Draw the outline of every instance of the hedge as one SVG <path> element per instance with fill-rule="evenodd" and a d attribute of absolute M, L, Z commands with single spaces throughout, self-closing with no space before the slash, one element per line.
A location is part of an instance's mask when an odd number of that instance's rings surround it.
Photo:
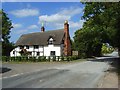
<path fill-rule="evenodd" d="M 2 61 L 5 62 L 15 61 L 22 62 L 30 62 L 28 61 L 33 62 L 39 62 L 52 61 L 70 61 L 79 59 L 79 57 L 77 56 L 44 56 L 34 57 L 30 56 L 32 57 L 26 56 L 20 56 L 14 57 L 2 56 Z"/>

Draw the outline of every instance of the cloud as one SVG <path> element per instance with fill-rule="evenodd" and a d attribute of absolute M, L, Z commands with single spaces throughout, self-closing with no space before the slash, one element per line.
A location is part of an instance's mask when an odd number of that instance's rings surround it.
<path fill-rule="evenodd" d="M 39 16 L 39 23 L 43 22 L 52 23 L 62 23 L 66 20 L 71 20 L 72 17 L 76 15 L 81 13 L 83 9 L 79 7 L 72 7 L 68 8 L 63 8 L 60 10 L 61 11 L 51 15 L 43 15 Z"/>
<path fill-rule="evenodd" d="M 52 23 L 53 22 L 57 22 L 55 23 L 59 22 L 62 22 L 64 20 L 69 20 L 71 18 L 68 16 L 58 14 L 54 14 L 49 16 L 48 15 L 44 15 L 40 16 L 39 17 L 40 22 L 44 21 Z"/>
<path fill-rule="evenodd" d="M 70 21 L 69 23 L 70 25 L 70 28 L 82 28 L 83 24 L 85 21 L 86 20 L 80 20 L 77 22 Z"/>
<path fill-rule="evenodd" d="M 83 8 L 79 7 L 71 7 L 67 8 L 62 8 L 59 10 L 60 11 L 50 15 L 43 15 L 39 16 L 39 22 L 37 23 L 41 24 L 42 22 L 46 22 L 44 23 L 48 26 L 51 26 L 58 29 L 59 28 L 63 28 L 64 21 L 67 20 L 69 21 L 70 27 L 70 28 L 74 28 L 77 29 L 81 28 L 84 21 L 82 20 L 80 20 L 76 22 L 72 21 L 72 18 L 76 16 L 74 15 L 78 15 L 82 13 L 83 13 Z"/>
<path fill-rule="evenodd" d="M 35 16 L 39 15 L 39 10 L 37 9 L 22 9 L 18 10 L 15 10 L 10 12 L 11 14 L 17 17 L 22 17 Z"/>
<path fill-rule="evenodd" d="M 74 27 L 74 29 L 78 29 L 82 28 L 83 24 L 85 21 L 84 20 L 80 20 L 77 22 L 71 21 L 67 22 L 69 23 L 69 27 L 73 29 Z M 53 25 L 57 28 L 59 28 L 63 27 L 63 24 L 65 23 L 56 23 Z"/>
<path fill-rule="evenodd" d="M 76 7 L 71 7 L 69 8 L 65 8 L 61 9 L 61 12 L 60 10 L 59 14 L 71 16 L 71 17 L 78 14 L 82 13 L 83 9 L 84 8 Z"/>
<path fill-rule="evenodd" d="M 38 29 L 38 26 L 36 25 L 31 25 L 26 29 L 31 29 L 29 30 L 34 29 Z"/>
<path fill-rule="evenodd" d="M 15 29 L 23 27 L 22 26 L 22 24 L 16 23 L 12 23 L 12 25 Z"/>

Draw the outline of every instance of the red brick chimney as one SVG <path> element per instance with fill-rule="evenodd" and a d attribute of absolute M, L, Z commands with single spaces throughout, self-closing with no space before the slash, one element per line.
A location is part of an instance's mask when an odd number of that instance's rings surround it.
<path fill-rule="evenodd" d="M 44 24 L 42 22 L 41 32 L 44 32 L 45 31 Z"/>
<path fill-rule="evenodd" d="M 66 56 L 70 56 L 71 54 L 71 44 L 69 32 L 69 25 L 67 19 L 64 24 L 64 31 L 65 35 L 64 46 L 65 44 L 64 49 L 64 55 Z"/>

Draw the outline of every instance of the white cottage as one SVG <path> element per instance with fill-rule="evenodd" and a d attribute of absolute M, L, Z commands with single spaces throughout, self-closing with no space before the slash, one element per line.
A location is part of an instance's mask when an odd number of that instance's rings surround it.
<path fill-rule="evenodd" d="M 55 30 L 45 31 L 45 29 L 43 25 L 41 28 L 41 32 L 26 34 L 22 35 L 18 40 L 16 43 L 16 45 L 17 47 L 10 52 L 10 56 L 21 56 L 22 53 L 26 53 L 27 52 L 29 56 L 59 56 L 63 55 L 66 56 L 70 56 L 71 54 L 71 44 L 69 32 L 69 26 L 68 21 L 65 21 L 64 25 L 64 29 Z"/>

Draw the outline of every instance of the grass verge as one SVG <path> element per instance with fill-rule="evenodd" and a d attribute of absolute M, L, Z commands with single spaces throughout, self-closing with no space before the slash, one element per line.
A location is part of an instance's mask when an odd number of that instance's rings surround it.
<path fill-rule="evenodd" d="M 25 61 L 20 62 L 16 61 L 5 62 L 1 62 L 4 64 L 5 63 L 17 64 L 28 63 L 28 64 L 31 63 L 45 63 L 43 64 L 48 63 L 71 63 L 80 62 L 87 61 L 87 59 L 76 59 L 78 60 L 66 61 L 49 61 L 37 62 Z"/>

